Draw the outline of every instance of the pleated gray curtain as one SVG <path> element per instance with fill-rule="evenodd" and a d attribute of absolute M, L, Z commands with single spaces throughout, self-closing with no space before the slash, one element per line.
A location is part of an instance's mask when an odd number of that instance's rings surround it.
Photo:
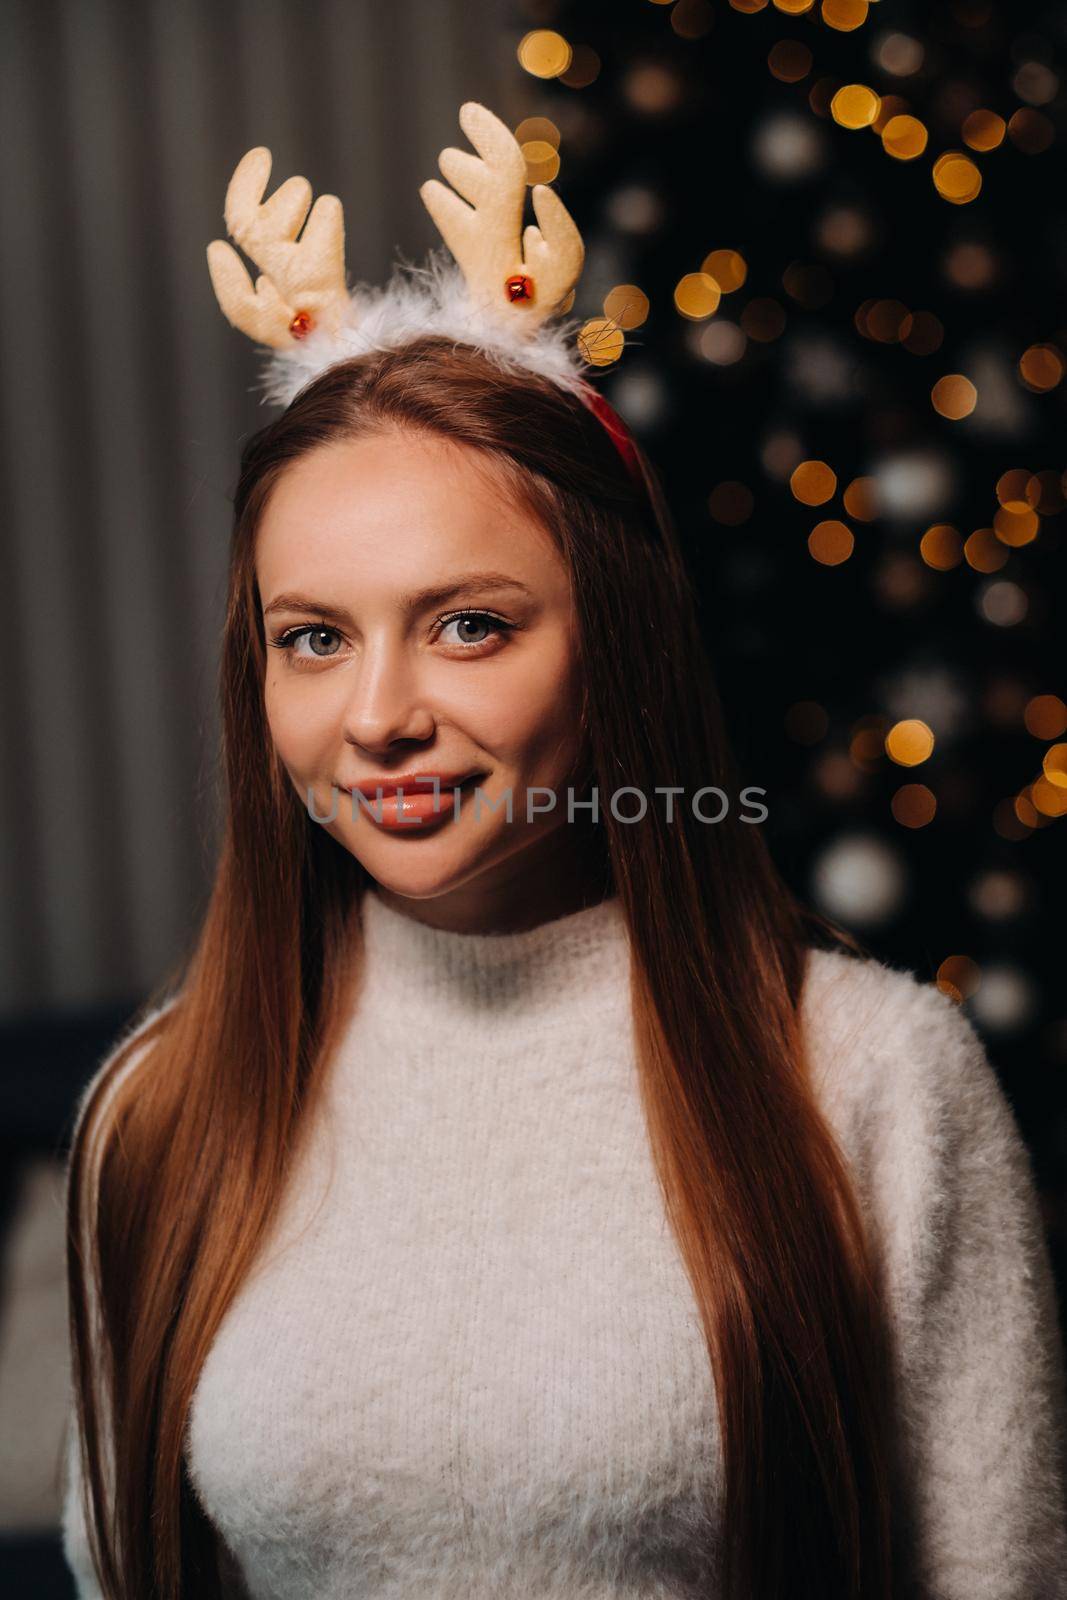
<path fill-rule="evenodd" d="M 482 99 L 515 125 L 526 90 L 514 59 L 517 32 L 502 0 L 4 0 L 0 0 L 0 489 L 3 523 L 0 851 L 0 1004 L 6 1017 L 43 1007 L 78 1007 L 139 995 L 186 950 L 202 910 L 216 844 L 216 675 L 232 493 L 241 439 L 273 415 L 255 393 L 256 349 L 225 322 L 210 288 L 204 253 L 209 238 L 224 236 L 221 207 L 230 172 L 247 147 L 266 143 L 275 155 L 270 188 L 297 171 L 345 202 L 349 279 L 382 280 L 397 249 L 417 260 L 437 237 L 416 193 L 444 143 L 466 144 L 455 117 L 464 98 Z"/>

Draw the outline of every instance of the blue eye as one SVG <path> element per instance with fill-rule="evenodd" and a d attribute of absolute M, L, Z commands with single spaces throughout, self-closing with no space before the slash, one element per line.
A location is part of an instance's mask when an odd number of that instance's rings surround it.
<path fill-rule="evenodd" d="M 308 659 L 308 653 L 295 650 L 297 640 L 306 637 L 312 646 L 311 655 L 321 659 L 336 653 L 336 649 L 330 650 L 320 650 L 316 647 L 322 642 L 324 636 L 332 636 L 335 641 L 340 640 L 337 630 L 324 625 L 302 625 L 287 631 L 277 638 L 271 641 L 276 647 L 288 650 L 298 659 Z"/>
<path fill-rule="evenodd" d="M 474 648 L 489 641 L 494 634 L 501 635 L 513 625 L 489 612 L 466 610 L 439 619 L 441 623 L 441 638 L 447 628 L 456 627 L 457 633 L 447 642 L 458 644 L 462 647 Z"/>

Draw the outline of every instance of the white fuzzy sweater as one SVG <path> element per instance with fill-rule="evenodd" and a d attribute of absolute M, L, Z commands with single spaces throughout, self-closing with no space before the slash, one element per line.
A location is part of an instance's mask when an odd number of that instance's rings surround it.
<path fill-rule="evenodd" d="M 606 1600 L 700 1595 L 709 1600 L 721 1466 L 711 1375 L 690 1289 L 663 1212 L 638 1102 L 624 917 L 615 898 L 517 935 L 464 935 L 423 927 L 367 896 L 367 977 L 329 1083 L 329 1114 L 290 1186 L 274 1239 L 224 1320 L 200 1378 L 190 1418 L 187 1458 L 195 1487 L 256 1600 Z M 908 1467 L 897 1505 L 917 1600 L 1066 1600 L 1067 1530 L 1063 1345 L 1032 1171 L 1012 1113 L 969 1020 L 934 988 L 879 962 L 814 951 L 803 1003 L 822 1103 L 851 1163 L 888 1276 L 902 1397 L 899 1423 Z M 66 1554 L 83 1600 L 101 1595 L 89 1569 L 73 1453 L 63 1521 Z"/>

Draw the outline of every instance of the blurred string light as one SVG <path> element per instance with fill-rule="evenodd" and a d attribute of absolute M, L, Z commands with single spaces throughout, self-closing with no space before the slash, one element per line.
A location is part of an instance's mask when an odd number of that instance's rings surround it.
<path fill-rule="evenodd" d="M 573 54 L 572 47 L 560 33 L 547 29 L 536 29 L 528 32 L 520 39 L 517 49 L 518 60 L 523 69 L 534 76 L 547 79 L 559 77 L 570 65 Z"/>
<path fill-rule="evenodd" d="M 811 557 L 825 566 L 846 563 L 855 548 L 857 524 L 882 518 L 896 523 L 897 549 L 880 539 L 871 545 L 870 578 L 879 603 L 911 610 L 959 583 L 984 624 L 1006 629 L 1025 623 L 1040 591 L 1027 564 L 1029 547 L 1046 539 L 1045 520 L 1063 511 L 1067 477 L 1059 468 L 995 463 L 996 501 L 985 508 L 954 505 L 965 463 L 949 446 L 907 448 L 914 411 L 890 391 L 873 416 L 863 476 L 842 454 L 843 476 L 809 456 L 815 439 L 798 439 L 781 393 L 758 452 L 766 476 L 790 487 L 795 502 L 824 508 L 807 537 Z M 922 39 L 902 30 L 880 32 L 858 48 L 911 99 L 841 78 L 864 75 L 855 60 L 834 79 L 819 60 L 818 24 L 845 33 L 861 29 L 871 13 L 863 0 L 729 0 L 734 11 L 805 17 L 804 39 L 779 38 L 765 57 L 770 76 L 783 85 L 796 85 L 816 118 L 850 132 L 872 131 L 889 161 L 923 172 L 942 201 L 961 209 L 982 198 L 984 180 L 1013 158 L 993 154 L 1005 145 L 1034 156 L 1054 143 L 1055 125 L 1042 108 L 1053 107 L 1062 88 L 1055 70 L 1019 43 L 1009 84 L 1023 106 L 993 111 L 997 90 L 971 81 L 963 65 L 937 83 Z M 949 322 L 948 358 L 918 384 L 940 418 L 1006 434 L 1032 426 L 1033 396 L 1052 395 L 1067 379 L 1067 342 L 1055 325 L 1030 328 L 1011 350 L 979 334 L 973 348 L 959 348 L 951 318 L 885 295 L 896 283 L 882 283 L 882 296 L 856 307 L 854 326 L 862 339 L 903 353 L 870 352 L 872 372 L 893 374 L 944 349 Z M 844 747 L 830 745 L 828 708 L 813 700 L 795 702 L 785 715 L 788 737 L 812 748 L 810 781 L 825 798 L 863 799 L 888 763 L 915 769 L 930 759 L 953 719 L 933 709 L 938 670 L 928 669 L 925 700 L 916 681 L 889 718 L 860 718 Z M 994 699 L 1011 713 L 1002 724 L 1040 740 L 1029 782 L 1001 801 L 991 819 L 1000 840 L 1022 840 L 1067 814 L 1067 702 L 1000 674 L 980 691 L 964 685 L 967 712 L 983 707 L 987 727 L 996 726 Z M 846 194 L 814 208 L 808 249 L 844 264 L 796 261 L 776 267 L 792 324 L 787 364 L 806 339 L 801 313 L 828 303 L 857 261 L 880 246 L 885 211 Z M 785 309 L 768 295 L 724 307 L 735 286 L 709 255 L 675 286 L 676 309 L 691 323 L 686 340 L 706 362 L 727 369 L 786 327 Z M 896 914 L 908 891 L 902 857 L 875 834 L 838 838 L 815 865 L 821 905 L 847 921 L 875 924 Z M 765 180 L 799 183 L 825 171 L 829 150 L 822 126 L 788 110 L 770 112 L 755 125 L 751 147 L 753 165 Z M 977 296 L 1010 280 L 1020 252 L 1006 233 L 993 240 L 977 226 L 932 243 L 933 286 Z M 990 1025 L 1013 1026 L 1027 1018 L 1026 981 L 1015 969 L 950 954 L 938 967 L 937 982 L 953 998 L 973 1005 L 985 991 Z M 928 784 L 912 781 L 893 784 L 887 807 L 897 828 L 922 829 L 941 815 L 956 819 L 976 794 L 973 776 L 958 768 Z M 967 892 L 973 911 L 988 920 L 1020 915 L 1031 897 L 1027 881 L 1017 871 L 979 870 Z M 751 519 L 757 498 L 740 479 L 724 479 L 707 489 L 710 520 L 734 528 Z M 993 20 L 988 0 L 950 0 L 949 16 L 976 35 Z M 830 476 L 829 492 L 806 497 L 805 471 L 820 465 Z M 671 22 L 686 16 L 686 0 L 677 0 Z M 710 27 L 710 6 L 692 12 Z"/>
<path fill-rule="evenodd" d="M 964 559 L 973 570 L 988 574 L 1000 570 L 1008 561 L 1009 553 L 997 538 L 992 528 L 983 527 L 974 531 L 966 540 L 964 546 Z"/>
<path fill-rule="evenodd" d="M 954 1000 L 960 1002 L 971 997 L 978 991 L 981 981 L 981 975 L 977 964 L 969 957 L 962 955 L 955 955 L 946 958 L 940 963 L 935 976 L 936 986 Z"/>
<path fill-rule="evenodd" d="M 813 57 L 810 48 L 802 42 L 792 39 L 784 39 L 778 41 L 770 50 L 767 60 L 769 69 L 774 77 L 784 83 L 797 83 L 807 76 L 812 69 Z"/>
<path fill-rule="evenodd" d="M 956 205 L 966 204 L 976 199 L 982 188 L 982 175 L 976 164 L 962 152 L 950 149 L 938 157 L 933 166 L 933 182 L 939 194 L 945 199 Z"/>
<path fill-rule="evenodd" d="M 868 128 L 875 122 L 880 106 L 880 97 L 866 85 L 854 83 L 838 88 L 831 101 L 831 116 L 842 127 L 853 130 Z"/>
<path fill-rule="evenodd" d="M 816 859 L 812 879 L 813 896 L 823 911 L 850 924 L 873 927 L 888 921 L 899 909 L 906 895 L 907 883 L 905 868 L 899 853 L 877 834 L 856 831 L 840 837 L 822 850 Z"/>
<path fill-rule="evenodd" d="M 714 21 L 714 12 L 707 0 L 677 0 L 670 13 L 670 24 L 673 31 L 681 38 L 692 40 L 702 37 L 710 31 Z"/>
<path fill-rule="evenodd" d="M 1018 364 L 1019 377 L 1025 387 L 1035 393 L 1045 393 L 1057 386 L 1064 376 L 1064 357 L 1053 344 L 1033 344 L 1020 357 Z"/>
<path fill-rule="evenodd" d="M 1018 916 L 1028 909 L 1032 900 L 1032 891 L 1029 882 L 1016 872 L 1001 868 L 980 872 L 969 887 L 968 898 L 973 910 L 988 920 L 1004 920 Z"/>
<path fill-rule="evenodd" d="M 962 374 L 949 374 L 937 380 L 931 391 L 931 401 L 934 408 L 939 414 L 949 420 L 959 420 L 974 412 L 978 397 L 977 389 L 972 381 Z"/>
<path fill-rule="evenodd" d="M 898 114 L 889 118 L 881 128 L 882 144 L 887 154 L 900 161 L 914 160 L 925 151 L 928 140 L 927 128 L 919 119 L 909 114 Z"/>
<path fill-rule="evenodd" d="M 1008 127 L 1003 117 L 986 109 L 972 111 L 965 119 L 961 131 L 963 140 L 970 148 L 980 152 L 987 152 L 997 148 L 1003 141 Z"/>
<path fill-rule="evenodd" d="M 885 739 L 885 750 L 890 759 L 902 766 L 916 766 L 927 760 L 933 752 L 935 741 L 933 732 L 922 719 L 910 718 L 896 722 L 887 733 Z"/>
<path fill-rule="evenodd" d="M 1023 715 L 1024 726 L 1032 736 L 1041 740 L 1056 739 L 1067 731 L 1067 705 L 1059 696 L 1051 694 L 1041 694 L 1031 698 L 1026 704 Z"/>
<path fill-rule="evenodd" d="M 1024 590 L 1017 583 L 1004 579 L 984 584 L 976 594 L 975 601 L 979 613 L 985 620 L 998 627 L 1012 627 L 1024 619 L 1028 610 L 1028 599 Z"/>
<path fill-rule="evenodd" d="M 878 37 L 872 48 L 872 59 L 881 70 L 895 76 L 904 77 L 914 75 L 921 70 L 925 57 L 924 47 L 919 40 L 898 31 Z"/>
<path fill-rule="evenodd" d="M 791 111 L 774 112 L 756 124 L 752 144 L 752 156 L 757 169 L 773 181 L 793 181 L 813 176 L 824 167 L 827 157 L 826 145 L 821 130 L 799 114 Z"/>
<path fill-rule="evenodd" d="M 937 801 L 933 791 L 923 784 L 910 782 L 897 789 L 891 799 L 890 807 L 893 817 L 900 825 L 914 829 L 926 826 L 933 820 L 937 809 Z"/>
<path fill-rule="evenodd" d="M 855 543 L 854 535 L 846 524 L 836 519 L 827 519 L 818 523 L 809 533 L 807 541 L 809 552 L 816 561 L 823 565 L 834 566 L 845 562 L 852 554 Z"/>
<path fill-rule="evenodd" d="M 577 334 L 577 341 L 584 358 L 594 365 L 607 366 L 618 361 L 626 345 L 625 332 L 641 326 L 647 318 L 650 306 L 648 298 L 638 285 L 620 283 L 607 292 L 602 303 L 603 316 L 588 319 Z"/>
<path fill-rule="evenodd" d="M 807 506 L 817 506 L 825 503 L 833 497 L 837 487 L 837 475 L 826 462 L 819 460 L 805 460 L 797 465 L 790 476 L 790 489 L 796 499 Z"/>
<path fill-rule="evenodd" d="M 1036 993 L 1033 983 L 1022 970 L 1012 964 L 989 964 L 983 971 L 981 984 L 968 1004 L 976 1019 L 983 1027 L 995 1032 L 1010 1032 L 1025 1026 L 1036 1014 Z"/>
<path fill-rule="evenodd" d="M 927 528 L 920 541 L 920 554 L 927 565 L 937 571 L 948 571 L 958 566 L 963 558 L 963 540 L 957 528 L 950 524 L 940 523 Z"/>
<path fill-rule="evenodd" d="M 717 317 L 708 323 L 701 332 L 698 349 L 701 355 L 712 364 L 720 366 L 732 366 L 742 359 L 747 349 L 748 339 L 743 329 L 737 324 L 729 320 Z"/>

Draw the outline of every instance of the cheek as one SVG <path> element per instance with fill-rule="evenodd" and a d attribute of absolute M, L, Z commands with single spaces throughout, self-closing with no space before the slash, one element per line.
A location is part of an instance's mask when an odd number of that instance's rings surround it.
<path fill-rule="evenodd" d="M 580 705 L 580 684 L 577 661 L 568 640 L 562 638 L 541 644 L 537 651 L 522 652 L 522 657 L 500 672 L 478 697 L 480 710 L 477 726 L 481 743 L 518 767 L 542 767 L 549 761 L 565 762 L 577 739 Z"/>
<path fill-rule="evenodd" d="M 272 741 L 283 764 L 297 772 L 312 768 L 321 752 L 328 728 L 332 725 L 333 713 L 326 696 L 320 692 L 317 696 L 307 692 L 308 686 L 288 682 L 278 674 L 267 678 L 264 691 L 264 708 Z"/>

